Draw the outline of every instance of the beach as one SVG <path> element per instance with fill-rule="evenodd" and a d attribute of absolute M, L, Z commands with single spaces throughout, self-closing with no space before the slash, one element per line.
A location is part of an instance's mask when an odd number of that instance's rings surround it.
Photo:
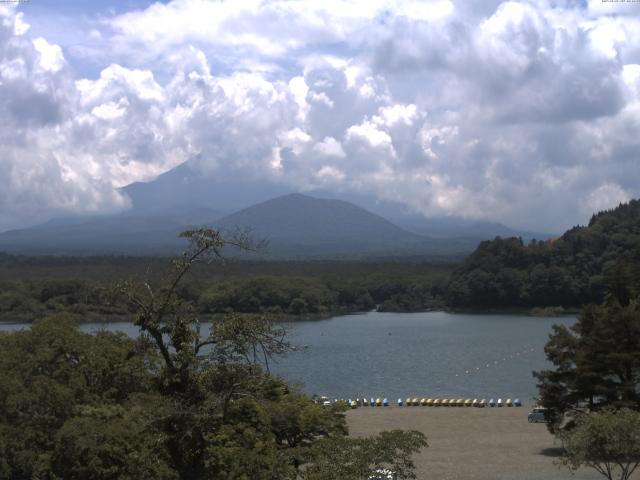
<path fill-rule="evenodd" d="M 412 429 L 420 431 L 426 435 L 429 446 L 415 456 L 417 478 L 421 480 L 548 480 L 572 479 L 577 480 L 594 480 L 602 477 L 592 469 L 580 469 L 573 477 L 567 468 L 556 466 L 559 445 L 543 423 L 528 423 L 527 415 L 531 408 L 524 407 L 480 408 L 454 407 L 391 407 L 362 407 L 347 412 L 347 421 L 351 435 L 358 436 L 372 435 L 384 430 L 401 429 Z"/>

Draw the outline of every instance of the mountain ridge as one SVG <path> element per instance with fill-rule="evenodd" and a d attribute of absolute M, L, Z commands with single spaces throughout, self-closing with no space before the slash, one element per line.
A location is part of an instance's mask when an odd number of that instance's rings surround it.
<path fill-rule="evenodd" d="M 191 210 L 196 214 L 185 217 L 178 211 L 167 210 L 163 213 L 141 213 L 134 210 L 122 214 L 91 217 L 76 217 L 52 220 L 34 227 L 6 232 L 0 235 L 0 249 L 11 253 L 82 254 L 110 253 L 147 255 L 174 254 L 184 248 L 185 241 L 176 237 L 181 230 L 210 224 L 221 230 L 250 229 L 255 237 L 269 240 L 269 246 L 262 256 L 269 258 L 350 258 L 423 256 L 424 257 L 461 256 L 471 251 L 477 242 L 468 240 L 436 239 L 419 235 L 405 230 L 382 217 L 352 203 L 337 199 L 321 199 L 298 193 L 293 193 L 267 200 L 217 219 L 218 213 L 210 209 Z"/>

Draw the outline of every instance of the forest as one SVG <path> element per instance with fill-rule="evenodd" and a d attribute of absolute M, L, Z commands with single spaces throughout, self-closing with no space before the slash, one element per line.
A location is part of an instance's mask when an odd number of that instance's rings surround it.
<path fill-rule="evenodd" d="M 533 241 L 526 246 L 519 238 L 497 239 L 483 242 L 453 273 L 447 289 L 447 302 L 452 308 L 545 307 L 555 306 L 567 308 L 577 308 L 586 303 L 602 303 L 607 291 L 613 290 L 621 298 L 630 298 L 640 293 L 640 201 L 633 200 L 614 209 L 594 214 L 587 226 L 575 226 L 559 238 L 546 241 Z"/>
<path fill-rule="evenodd" d="M 233 312 L 270 314 L 281 319 L 318 318 L 347 313 L 372 310 L 402 312 L 442 309 L 526 309 L 552 307 L 575 309 L 586 303 L 602 303 L 607 290 L 630 298 L 640 292 L 640 201 L 635 200 L 614 209 L 594 214 L 587 226 L 574 227 L 558 238 L 526 244 L 519 238 L 499 238 L 482 242 L 474 252 L 460 264 L 414 259 L 410 261 L 273 261 L 230 260 L 216 270 L 199 265 L 177 293 L 195 304 L 200 314 L 209 315 Z M 0 253 L 0 321 L 31 321 L 43 315 L 64 312 L 76 314 L 86 321 L 100 321 L 131 317 L 132 311 L 113 295 L 114 286 L 122 279 L 137 279 L 152 283 L 160 281 L 165 274 L 166 258 L 155 258 L 102 256 L 95 257 L 17 256 Z"/>
<path fill-rule="evenodd" d="M 315 318 L 375 309 L 382 311 L 418 311 L 444 308 L 446 285 L 454 265 L 448 264 L 392 262 L 295 262 L 244 261 L 229 261 L 217 268 L 197 267 L 189 279 L 182 284 L 178 294 L 197 305 L 199 313 L 206 315 L 232 312 L 272 314 L 282 319 Z M 113 294 L 114 287 L 121 279 L 135 279 L 158 283 L 166 273 L 166 258 L 113 257 L 33 257 L 0 255 L 0 321 L 31 321 L 44 315 L 65 312 L 76 314 L 85 321 L 102 321 L 130 317 L 133 312 Z"/>

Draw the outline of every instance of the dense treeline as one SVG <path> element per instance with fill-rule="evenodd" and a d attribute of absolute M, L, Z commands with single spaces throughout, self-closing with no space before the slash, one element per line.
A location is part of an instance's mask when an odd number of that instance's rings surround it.
<path fill-rule="evenodd" d="M 446 284 L 452 267 L 448 265 L 385 263 L 256 262 L 229 263 L 225 269 L 215 273 L 204 268 L 194 269 L 194 276 L 183 284 L 178 293 L 184 299 L 194 303 L 202 314 L 213 314 L 233 312 L 272 314 L 287 318 L 323 316 L 376 309 L 383 311 L 414 311 L 443 308 Z M 46 315 L 65 312 L 77 314 L 85 321 L 96 321 L 131 316 L 132 312 L 112 294 L 117 277 L 138 279 L 156 283 L 162 279 L 164 272 L 159 259 L 147 259 L 147 265 L 141 264 L 138 258 L 114 257 L 114 263 L 110 264 L 101 258 L 65 258 L 43 257 L 39 264 L 37 258 L 4 256 L 0 261 L 0 321 L 31 321 Z"/>
<path fill-rule="evenodd" d="M 601 212 L 593 216 L 587 226 L 573 228 L 557 239 L 544 242 L 534 241 L 525 246 L 521 239 L 509 238 L 482 242 L 474 253 L 456 270 L 448 287 L 448 303 L 454 307 L 526 307 L 547 306 L 578 307 L 587 303 L 602 303 L 608 290 L 615 290 L 617 295 L 629 298 L 640 293 L 640 201 L 634 200 L 612 210 Z"/>
<path fill-rule="evenodd" d="M 560 306 L 566 308 L 577 308 L 586 303 L 602 303 L 607 289 L 629 298 L 640 292 L 640 201 L 634 200 L 615 209 L 594 215 L 587 227 L 575 227 L 559 238 L 548 241 L 533 241 L 526 246 L 519 238 L 497 239 L 483 242 L 461 265 L 415 262 L 283 261 L 237 261 L 228 263 L 224 269 L 216 272 L 203 268 L 196 268 L 192 278 L 181 287 L 180 295 L 196 304 L 200 313 L 218 314 L 233 311 L 247 313 L 266 313 L 290 317 L 322 316 L 375 309 L 382 311 L 417 311 L 442 308 L 522 308 Z M 31 257 L 0 254 L 0 320 L 29 321 L 45 314 L 64 312 L 76 313 L 91 321 L 130 315 L 130 311 L 113 299 L 111 292 L 114 282 L 121 278 L 145 279 L 152 283 L 164 275 L 164 259 L 127 257 Z"/>

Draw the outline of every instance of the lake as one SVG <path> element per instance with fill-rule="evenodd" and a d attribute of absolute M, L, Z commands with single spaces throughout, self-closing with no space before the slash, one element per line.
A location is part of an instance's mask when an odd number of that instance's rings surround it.
<path fill-rule="evenodd" d="M 290 338 L 297 350 L 272 362 L 271 369 L 291 382 L 301 384 L 306 392 L 338 398 L 373 397 L 386 397 L 393 401 L 399 397 L 484 398 L 520 398 L 523 402 L 532 403 L 537 394 L 532 371 L 548 368 L 543 349 L 553 324 L 571 325 L 576 317 L 555 318 L 500 314 L 456 314 L 443 312 L 403 313 L 370 312 L 321 320 L 286 323 Z M 118 322 L 103 324 L 83 324 L 80 329 L 89 332 L 99 329 L 120 330 L 134 336 L 137 329 L 130 323 Z M 0 330 L 10 330 L 25 327 L 20 324 L 0 324 Z"/>

